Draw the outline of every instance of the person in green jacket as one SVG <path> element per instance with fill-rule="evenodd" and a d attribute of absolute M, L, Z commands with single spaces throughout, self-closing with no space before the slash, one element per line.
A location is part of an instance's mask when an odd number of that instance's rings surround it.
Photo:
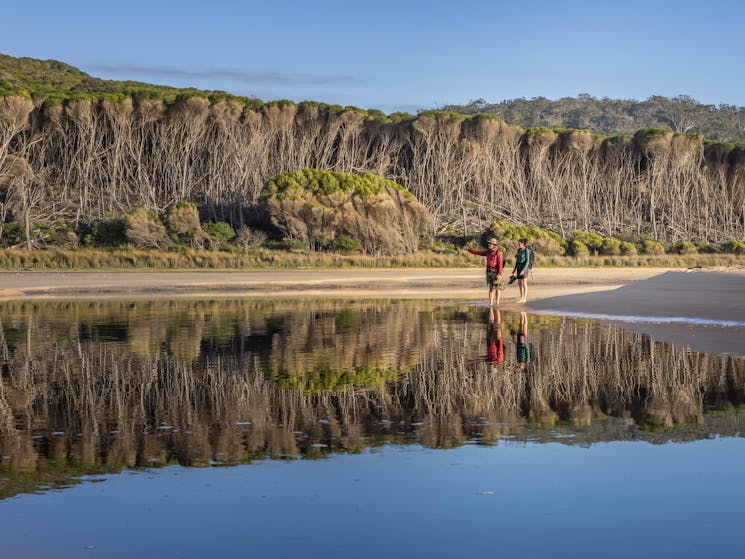
<path fill-rule="evenodd" d="M 528 320 L 527 313 L 521 311 L 520 323 L 517 331 L 515 334 L 514 339 L 517 356 L 518 365 L 521 370 L 526 370 L 532 361 L 532 345 L 528 341 Z"/>
<path fill-rule="evenodd" d="M 511 274 L 517 278 L 518 285 L 520 292 L 520 299 L 517 301 L 523 303 L 527 301 L 528 286 L 527 283 L 529 272 L 533 263 L 533 258 L 532 249 L 527 246 L 527 239 L 523 238 L 519 240 L 519 249 L 517 250 L 515 265 Z"/>

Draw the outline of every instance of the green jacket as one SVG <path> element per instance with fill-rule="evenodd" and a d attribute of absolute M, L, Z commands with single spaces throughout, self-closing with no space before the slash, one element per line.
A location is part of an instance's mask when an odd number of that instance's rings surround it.
<path fill-rule="evenodd" d="M 515 270 L 519 273 L 524 271 L 528 268 L 529 264 L 529 258 L 528 247 L 522 248 L 517 251 L 516 257 Z"/>

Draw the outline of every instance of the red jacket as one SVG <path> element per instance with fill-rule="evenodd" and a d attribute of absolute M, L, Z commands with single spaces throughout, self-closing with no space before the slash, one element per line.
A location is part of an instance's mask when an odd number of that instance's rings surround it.
<path fill-rule="evenodd" d="M 501 337 L 487 343 L 487 355 L 485 359 L 488 362 L 498 365 L 504 363 L 504 343 Z"/>
<path fill-rule="evenodd" d="M 469 248 L 466 248 L 467 251 L 473 254 L 481 256 L 486 256 L 487 259 L 486 264 L 488 271 L 495 271 L 499 274 L 503 273 L 504 261 L 503 253 L 498 248 L 496 251 L 482 250 L 477 250 Z"/>

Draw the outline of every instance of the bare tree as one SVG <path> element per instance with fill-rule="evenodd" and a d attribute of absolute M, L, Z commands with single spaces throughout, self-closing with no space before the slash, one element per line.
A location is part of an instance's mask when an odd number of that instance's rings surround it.
<path fill-rule="evenodd" d="M 166 106 L 161 101 L 75 102 L 65 106 L 34 106 L 27 99 L 0 98 L 0 174 L 20 157 L 26 161 L 35 194 L 27 200 L 33 211 L 77 228 L 80 223 L 119 217 L 137 206 L 160 212 L 183 200 L 203 206 L 211 219 L 230 221 L 237 229 L 245 225 L 246 211 L 255 205 L 267 180 L 280 172 L 308 167 L 360 173 L 372 172 L 404 184 L 433 215 L 433 233 L 451 230 L 471 234 L 495 219 L 540 225 L 567 234 L 576 229 L 588 229 L 608 235 L 631 231 L 650 234 L 665 241 L 683 238 L 719 242 L 744 236 L 745 157 L 741 148 L 725 145 L 704 150 L 701 137 L 656 131 L 633 139 L 596 137 L 587 132 L 555 132 L 545 129 L 525 130 L 488 117 L 465 118 L 448 114 L 426 113 L 405 122 L 384 122 L 356 110 L 338 111 L 312 104 L 277 103 L 250 110 L 227 100 L 211 106 L 205 99 L 191 98 Z M 20 192 L 33 187 L 14 185 L 17 207 L 25 207 Z M 690 100 L 682 97 L 670 105 L 683 112 Z M 682 130 L 689 126 L 681 116 L 677 126 Z"/>

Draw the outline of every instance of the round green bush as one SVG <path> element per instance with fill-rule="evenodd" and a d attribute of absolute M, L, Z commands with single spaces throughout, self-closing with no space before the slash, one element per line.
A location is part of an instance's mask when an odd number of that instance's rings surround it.
<path fill-rule="evenodd" d="M 600 247 L 600 254 L 608 256 L 612 256 L 621 254 L 621 242 L 617 239 L 610 237 L 604 238 Z"/>
<path fill-rule="evenodd" d="M 125 231 L 125 222 L 121 219 L 94 222 L 90 227 L 90 231 L 83 235 L 83 241 L 85 245 L 97 247 L 108 246 L 117 246 L 127 242 Z"/>
<path fill-rule="evenodd" d="M 11 246 L 22 243 L 25 238 L 25 229 L 24 224 L 16 221 L 12 221 L 2 225 L 2 243 L 6 246 Z"/>
<path fill-rule="evenodd" d="M 360 242 L 365 252 L 376 255 L 390 255 L 412 253 L 418 250 L 422 236 L 431 230 L 432 218 L 428 210 L 408 191 L 401 185 L 383 177 L 371 174 L 359 175 L 315 169 L 305 169 L 301 171 L 281 173 L 267 182 L 260 197 L 260 205 L 272 224 L 282 236 L 305 241 L 312 250 L 328 249 L 332 240 L 344 232 Z"/>
<path fill-rule="evenodd" d="M 581 241 L 575 239 L 570 242 L 569 249 L 570 253 L 575 256 L 584 256 L 589 255 L 590 252 L 587 246 Z"/>
<path fill-rule="evenodd" d="M 225 222 L 205 222 L 202 226 L 203 230 L 218 241 L 225 242 L 229 241 L 234 238 L 236 234 L 230 224 Z"/>
<path fill-rule="evenodd" d="M 650 255 L 656 255 L 663 254 L 665 251 L 664 246 L 660 243 L 656 241 L 647 239 L 642 242 L 642 253 Z"/>
<path fill-rule="evenodd" d="M 728 241 L 722 245 L 722 251 L 724 252 L 738 254 L 745 254 L 745 242 L 739 241 L 735 239 Z"/>
<path fill-rule="evenodd" d="M 197 206 L 191 202 L 183 201 L 176 204 L 169 209 L 165 217 L 165 221 L 170 238 L 177 244 L 185 244 L 201 248 L 205 235 L 201 226 Z"/>
<path fill-rule="evenodd" d="M 525 237 L 539 254 L 548 256 L 564 254 L 568 245 L 566 241 L 559 234 L 536 226 L 511 224 L 503 221 L 493 221 L 490 225 L 481 235 L 481 246 L 486 247 L 486 240 L 493 237 L 498 240 L 501 248 L 507 252 L 512 252 L 517 249 L 517 240 Z"/>
<path fill-rule="evenodd" d="M 361 196 L 376 196 L 384 193 L 386 188 L 399 191 L 405 196 L 414 197 L 403 186 L 392 180 L 373 174 L 356 175 L 348 173 L 307 168 L 299 171 L 284 172 L 270 179 L 262 190 L 261 199 L 266 200 L 275 197 L 280 200 L 299 197 L 304 193 L 311 193 L 315 195 L 330 195 L 342 192 L 351 192 Z"/>
<path fill-rule="evenodd" d="M 573 240 L 576 240 L 582 243 L 590 250 L 595 251 L 599 251 L 603 244 L 604 238 L 598 234 L 586 231 L 577 230 L 573 232 Z"/>
<path fill-rule="evenodd" d="M 162 250 L 168 246 L 170 242 L 165 226 L 161 222 L 156 212 L 139 207 L 131 210 L 125 218 L 125 235 L 128 241 L 132 243 L 135 247 L 145 249 L 155 249 Z"/>
<path fill-rule="evenodd" d="M 536 252 L 544 256 L 565 255 L 567 243 L 563 239 L 559 242 L 552 238 L 536 238 L 530 243 Z"/>
<path fill-rule="evenodd" d="M 625 241 L 621 241 L 620 246 L 620 251 L 622 255 L 637 255 L 637 247 L 633 243 Z"/>
<path fill-rule="evenodd" d="M 698 252 L 697 247 L 692 243 L 688 241 L 682 240 L 672 244 L 669 248 L 669 252 L 683 255 L 690 254 L 694 254 Z"/>
<path fill-rule="evenodd" d="M 707 242 L 702 241 L 700 242 L 696 242 L 695 245 L 697 248 L 698 252 L 708 254 L 713 254 L 719 252 L 718 247 L 712 244 Z"/>
<path fill-rule="evenodd" d="M 362 250 L 362 246 L 360 242 L 356 240 L 348 234 L 342 234 L 333 239 L 330 246 L 331 246 L 332 250 L 349 251 L 358 252 Z"/>

